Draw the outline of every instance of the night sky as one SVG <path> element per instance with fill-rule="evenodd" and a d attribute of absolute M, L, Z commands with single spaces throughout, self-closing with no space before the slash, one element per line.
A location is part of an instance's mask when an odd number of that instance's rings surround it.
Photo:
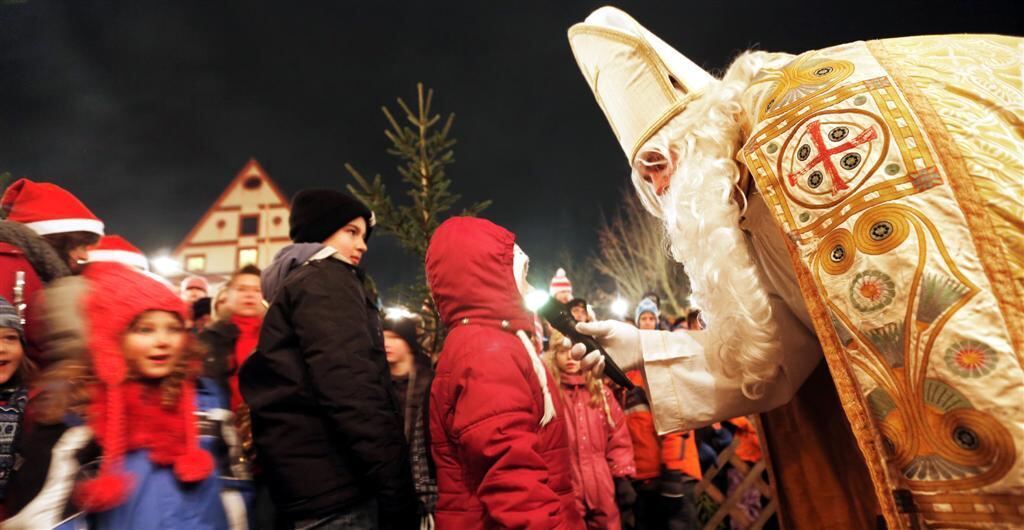
<path fill-rule="evenodd" d="M 566 30 L 604 3 L 595 1 L 347 2 L 92 1 L 0 0 L 0 171 L 56 183 L 73 191 L 107 224 L 108 233 L 119 233 L 152 254 L 175 246 L 249 158 L 255 157 L 289 196 L 303 187 L 342 187 L 352 182 L 342 164 L 349 161 L 364 174 L 382 173 L 393 191 L 399 181 L 382 132 L 387 127 L 379 109 L 399 95 L 414 101 L 417 80 L 435 89 L 435 110 L 455 112 L 456 164 L 448 171 L 465 202 L 495 199 L 485 216 L 515 231 L 538 273 L 533 281 L 546 283 L 562 247 L 582 256 L 594 251 L 600 214 L 610 214 L 628 181 L 627 162 L 577 68 L 566 40 Z M 1013 1 L 836 2 L 677 1 L 614 3 L 707 70 L 722 70 L 735 55 L 747 47 L 794 53 L 855 40 L 932 33 L 972 32 L 1023 33 L 1024 3 Z M 392 239 L 375 238 L 365 264 L 384 288 L 411 279 L 422 265 L 400 251 Z"/>

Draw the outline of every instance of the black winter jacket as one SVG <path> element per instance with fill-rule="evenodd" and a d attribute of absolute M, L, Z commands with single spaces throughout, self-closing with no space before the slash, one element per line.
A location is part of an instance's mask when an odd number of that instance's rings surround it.
<path fill-rule="evenodd" d="M 425 514 L 434 512 L 438 496 L 437 491 L 436 474 L 430 454 L 429 425 L 429 395 L 434 373 L 428 355 L 414 352 L 414 367 L 403 385 L 395 384 L 395 390 L 400 403 L 404 403 L 403 409 L 404 432 L 410 447 L 410 458 L 415 489 L 419 500 L 421 513 Z"/>
<path fill-rule="evenodd" d="M 203 375 L 214 381 L 226 392 L 230 395 L 228 379 L 237 369 L 235 365 L 235 346 L 240 334 L 239 328 L 228 320 L 221 320 L 211 324 L 198 334 L 198 339 L 204 348 L 203 369 Z"/>
<path fill-rule="evenodd" d="M 322 517 L 375 498 L 380 508 L 381 528 L 414 526 L 418 521 L 407 447 L 387 365 L 379 316 L 374 302 L 365 294 L 358 269 L 334 257 L 306 263 L 289 274 L 265 316 L 256 352 L 244 362 L 240 374 L 240 390 L 250 409 L 254 440 L 261 467 L 266 474 L 275 505 L 293 520 Z"/>

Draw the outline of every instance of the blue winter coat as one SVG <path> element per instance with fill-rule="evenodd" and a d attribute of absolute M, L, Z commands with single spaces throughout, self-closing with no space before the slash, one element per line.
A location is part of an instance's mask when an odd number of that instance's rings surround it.
<path fill-rule="evenodd" d="M 123 459 L 123 470 L 134 478 L 134 485 L 126 502 L 106 512 L 86 514 L 65 507 L 63 516 L 50 511 L 15 527 L 20 528 L 54 528 L 61 530 L 97 529 L 170 530 L 225 530 L 237 528 L 228 522 L 234 520 L 245 523 L 253 495 L 247 471 L 229 464 L 233 440 L 226 440 L 222 423 L 229 420 L 226 394 L 210 380 L 200 379 L 197 385 L 197 415 L 200 422 L 200 445 L 212 454 L 217 464 L 217 472 L 199 483 L 183 484 L 175 476 L 171 467 L 154 465 L 145 449 L 128 452 Z M 47 481 L 37 494 L 40 498 L 75 480 L 85 471 L 98 467 L 98 461 L 83 463 L 77 473 Z M 64 432 L 69 435 L 79 421 L 69 418 Z M 93 442 L 82 446 L 85 451 L 97 447 Z M 25 512 L 32 512 L 31 501 L 23 507 Z M 19 520 L 20 512 L 4 524 Z M 53 504 L 59 510 L 67 502 Z M 55 526 L 50 523 L 56 520 L 61 522 Z"/>

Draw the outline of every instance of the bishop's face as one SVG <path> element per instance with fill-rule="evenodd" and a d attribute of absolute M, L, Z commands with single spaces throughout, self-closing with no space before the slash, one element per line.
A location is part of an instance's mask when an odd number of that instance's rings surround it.
<path fill-rule="evenodd" d="M 648 152 L 640 155 L 642 161 L 638 166 L 637 171 L 643 181 L 660 201 L 667 193 L 672 182 L 672 176 L 675 170 L 675 165 L 678 160 L 676 154 L 672 154 L 672 163 L 659 153 L 655 152 Z M 749 182 L 747 178 L 742 178 L 740 184 L 733 192 L 733 201 L 739 204 L 745 204 L 745 200 L 741 195 L 744 191 L 743 183 Z"/>
<path fill-rule="evenodd" d="M 661 197 L 669 188 L 673 165 L 662 154 L 655 152 L 649 152 L 641 155 L 641 162 L 638 166 L 638 172 L 643 180 L 653 191 L 655 196 Z M 672 155 L 674 159 L 676 155 Z"/>

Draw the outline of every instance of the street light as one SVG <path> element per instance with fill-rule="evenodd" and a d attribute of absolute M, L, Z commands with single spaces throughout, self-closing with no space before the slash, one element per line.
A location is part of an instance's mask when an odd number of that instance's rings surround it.
<path fill-rule="evenodd" d="M 149 260 L 154 270 L 159 274 L 163 276 L 172 276 L 182 271 L 182 270 L 177 260 L 168 256 L 160 256 Z"/>
<path fill-rule="evenodd" d="M 627 314 L 629 307 L 629 303 L 624 299 L 618 296 L 611 304 L 610 308 L 613 314 L 614 314 L 620 318 L 622 318 Z"/>
<path fill-rule="evenodd" d="M 400 306 L 394 306 L 385 309 L 385 318 L 389 320 L 403 320 L 417 316 L 404 307 Z"/>
<path fill-rule="evenodd" d="M 548 293 L 540 289 L 535 289 L 526 294 L 525 301 L 526 307 L 532 312 L 536 312 L 548 301 L 549 297 Z"/>

